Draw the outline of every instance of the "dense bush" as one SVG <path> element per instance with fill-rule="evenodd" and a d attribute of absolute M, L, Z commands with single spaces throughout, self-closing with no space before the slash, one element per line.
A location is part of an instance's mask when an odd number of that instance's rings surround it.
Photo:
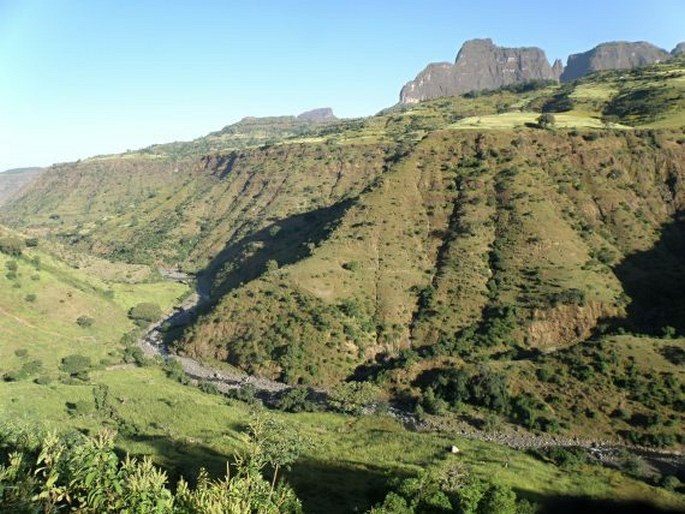
<path fill-rule="evenodd" d="M 183 384 L 188 384 L 189 380 L 186 374 L 180 361 L 172 357 L 168 359 L 164 365 L 164 370 L 168 377 L 179 382 Z"/>
<path fill-rule="evenodd" d="M 489 483 L 474 477 L 464 470 L 456 467 L 445 470 L 441 473 L 422 471 L 415 477 L 397 481 L 392 491 L 388 493 L 383 502 L 370 510 L 368 514 L 430 514 L 449 513 L 472 514 L 528 514 L 537 511 L 528 501 L 518 499 L 515 493 L 510 487 Z"/>
<path fill-rule="evenodd" d="M 130 319 L 134 320 L 138 324 L 143 326 L 149 323 L 155 322 L 161 318 L 162 314 L 160 307 L 156 304 L 148 302 L 143 302 L 136 305 L 130 309 L 128 314 Z"/>
<path fill-rule="evenodd" d="M 88 380 L 88 371 L 91 366 L 91 361 L 90 357 L 85 356 L 78 354 L 74 354 L 64 357 L 61 361 L 60 366 L 60 370 L 69 375 L 70 377 L 84 380 Z"/>
<path fill-rule="evenodd" d="M 0 237 L 0 252 L 12 256 L 17 257 L 21 255 L 25 247 L 25 243 L 21 238 L 9 237 Z"/>
<path fill-rule="evenodd" d="M 87 328 L 93 325 L 95 320 L 93 318 L 84 315 L 77 318 L 76 322 L 79 326 L 83 328 Z"/>
<path fill-rule="evenodd" d="M 319 409 L 319 405 L 312 398 L 311 392 L 309 389 L 301 387 L 295 387 L 282 392 L 274 405 L 280 410 L 291 412 L 313 412 Z"/>
<path fill-rule="evenodd" d="M 560 467 L 569 468 L 585 464 L 589 461 L 587 450 L 581 447 L 543 447 L 531 451 L 532 454 L 542 460 L 551 462 Z"/>
<path fill-rule="evenodd" d="M 122 354 L 122 358 L 123 362 L 128 363 L 134 363 L 138 366 L 142 366 L 146 363 L 144 355 L 140 347 L 134 344 L 130 343 L 125 345 Z"/>
<path fill-rule="evenodd" d="M 35 512 L 132 513 L 164 514 L 219 513 L 249 514 L 257 512 L 267 514 L 293 514 L 302 512 L 300 503 L 291 488 L 278 481 L 278 469 L 295 461 L 299 454 L 298 438 L 288 437 L 284 427 L 258 421 L 251 425 L 248 449 L 223 480 L 213 481 L 203 469 L 199 472 L 194 490 L 182 479 L 173 490 L 169 485 L 166 473 L 154 466 L 148 457 L 141 460 L 127 456 L 122 460 L 114 450 L 114 435 L 104 431 L 94 437 L 86 437 L 79 433 L 62 436 L 42 433 L 34 429 L 19 429 L 9 426 L 0 427 L 0 502 L 2 512 L 23 513 Z M 272 435 L 285 432 L 287 447 L 280 445 Z M 262 476 L 267 469 L 271 470 L 271 479 L 267 480 Z"/>
<path fill-rule="evenodd" d="M 439 371 L 425 390 L 422 398 L 419 404 L 427 411 L 438 414 L 436 407 L 441 407 L 439 400 L 446 402 L 449 406 L 456 407 L 463 403 L 484 407 L 495 412 L 503 413 L 508 411 L 509 405 L 509 395 L 505 376 L 493 373 L 486 368 L 471 372 L 464 368 L 452 368 Z"/>
<path fill-rule="evenodd" d="M 549 128 L 554 126 L 556 122 L 555 116 L 549 112 L 547 112 L 540 115 L 536 120 L 540 128 Z"/>
<path fill-rule="evenodd" d="M 376 386 L 367 382 L 346 382 L 337 385 L 329 392 L 329 403 L 332 408 L 341 412 L 356 415 L 361 414 L 365 408 L 369 407 L 373 403 L 378 400 L 379 390 Z"/>

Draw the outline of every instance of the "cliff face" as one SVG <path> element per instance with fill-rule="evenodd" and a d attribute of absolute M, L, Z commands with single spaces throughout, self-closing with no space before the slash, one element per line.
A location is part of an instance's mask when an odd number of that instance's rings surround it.
<path fill-rule="evenodd" d="M 671 51 L 671 55 L 676 56 L 680 55 L 685 54 L 685 42 L 681 42 Z"/>
<path fill-rule="evenodd" d="M 558 80 L 560 73 L 560 63 L 553 69 L 550 65 L 543 50 L 535 47 L 523 48 L 506 48 L 496 46 L 491 39 L 477 39 L 465 42 L 457 56 L 454 64 L 438 63 L 429 64 L 415 79 L 404 86 L 400 94 L 400 102 L 405 103 L 413 103 L 437 97 L 461 94 L 475 90 L 494 89 L 514 83 L 532 80 Z"/>
<path fill-rule="evenodd" d="M 667 60 L 671 55 L 666 51 L 646 42 L 611 42 L 601 44 L 587 52 L 569 55 L 566 67 L 561 75 L 561 80 L 565 82 L 571 81 L 589 73 L 597 71 L 617 69 L 627 69 L 644 66 Z"/>

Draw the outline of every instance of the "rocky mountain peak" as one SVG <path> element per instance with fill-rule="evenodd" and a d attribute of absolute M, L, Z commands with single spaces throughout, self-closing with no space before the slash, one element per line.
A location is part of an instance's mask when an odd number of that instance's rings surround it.
<path fill-rule="evenodd" d="M 316 122 L 324 122 L 337 120 L 337 118 L 330 107 L 326 107 L 324 108 L 318 108 L 304 112 L 297 116 L 297 120 L 302 120 Z"/>
<path fill-rule="evenodd" d="M 676 45 L 676 47 L 671 51 L 671 55 L 675 56 L 685 54 L 685 42 L 681 42 Z"/>
<path fill-rule="evenodd" d="M 464 43 L 458 53 L 454 64 L 446 63 L 433 63 L 428 65 L 415 79 L 404 86 L 400 94 L 400 102 L 405 103 L 414 103 L 432 98 L 461 94 L 475 90 L 494 89 L 514 83 L 535 80 L 558 80 L 559 72 L 552 69 L 542 49 L 536 47 L 510 48 L 496 46 L 490 38 L 470 40 Z"/>
<path fill-rule="evenodd" d="M 588 51 L 570 55 L 567 61 L 567 65 L 561 77 L 562 81 L 566 82 L 574 80 L 584 75 L 597 71 L 617 69 L 629 69 L 649 65 L 663 61 L 671 57 L 668 52 L 647 42 L 621 42 L 603 43 Z"/>

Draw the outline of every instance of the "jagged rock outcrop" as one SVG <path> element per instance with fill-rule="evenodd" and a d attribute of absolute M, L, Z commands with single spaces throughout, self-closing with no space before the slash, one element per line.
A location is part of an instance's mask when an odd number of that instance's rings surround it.
<path fill-rule="evenodd" d="M 682 43 L 677 44 L 675 48 L 671 51 L 671 55 L 676 56 L 680 55 L 685 54 L 685 42 L 680 42 Z"/>
<path fill-rule="evenodd" d="M 337 118 L 330 107 L 324 108 L 319 108 L 311 110 L 304 112 L 297 116 L 297 120 L 302 120 L 316 122 L 322 122 L 333 121 L 337 120 Z"/>
<path fill-rule="evenodd" d="M 667 60 L 671 56 L 668 52 L 647 42 L 610 42 L 601 44 L 586 52 L 569 55 L 567 64 L 561 76 L 561 81 L 566 82 L 575 80 L 589 73 L 597 71 L 619 69 L 629 69 L 648 65 Z"/>
<path fill-rule="evenodd" d="M 495 89 L 506 85 L 533 80 L 558 80 L 560 63 L 553 69 L 546 57 L 544 51 L 537 47 L 517 48 L 506 48 L 496 46 L 491 39 L 475 39 L 465 42 L 457 56 L 454 64 L 446 63 L 431 63 L 414 80 L 407 83 L 401 90 L 400 99 L 401 103 L 413 103 L 437 97 L 455 95 L 478 90 Z"/>

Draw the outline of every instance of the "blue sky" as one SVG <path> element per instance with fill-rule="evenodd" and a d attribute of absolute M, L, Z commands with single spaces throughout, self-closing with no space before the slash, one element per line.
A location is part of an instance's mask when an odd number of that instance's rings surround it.
<path fill-rule="evenodd" d="M 294 114 L 314 107 L 331 106 L 339 117 L 367 116 L 395 103 L 401 86 L 431 61 L 452 61 L 463 40 L 488 36 L 502 46 L 542 46 L 550 60 L 591 48 L 599 42 L 613 40 L 647 40 L 669 50 L 685 37 L 685 4 L 682 0 L 516 1 L 385 1 L 361 0 L 333 1 L 29 0 L 0 0 L 0 170 L 19 166 L 42 165 L 142 147 L 157 142 L 192 139 L 247 116 Z"/>

